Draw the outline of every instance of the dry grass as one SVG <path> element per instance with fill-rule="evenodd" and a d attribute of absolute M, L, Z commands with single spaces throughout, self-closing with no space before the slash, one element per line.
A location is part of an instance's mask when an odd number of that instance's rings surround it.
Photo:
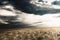
<path fill-rule="evenodd" d="M 0 40 L 60 40 L 60 28 L 18 28 L 20 29 L 17 28 L 15 29 L 1 29 L 0 32 Z"/>

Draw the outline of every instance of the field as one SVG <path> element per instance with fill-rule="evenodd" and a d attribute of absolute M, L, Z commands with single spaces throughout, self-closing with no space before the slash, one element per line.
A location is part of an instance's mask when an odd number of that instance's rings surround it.
<path fill-rule="evenodd" d="M 16 28 L 14 29 L 0 29 L 0 40 L 60 40 L 60 28 Z"/>

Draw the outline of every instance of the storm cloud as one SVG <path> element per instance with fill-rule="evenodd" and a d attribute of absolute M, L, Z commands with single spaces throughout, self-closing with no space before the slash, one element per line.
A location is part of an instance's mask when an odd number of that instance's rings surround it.
<path fill-rule="evenodd" d="M 30 0 L 32 1 L 28 0 L 29 1 L 23 0 L 18 1 L 16 0 L 15 1 L 13 0 L 14 1 L 10 0 L 11 1 L 7 0 L 6 1 L 2 0 L 4 1 L 0 2 L 0 7 L 1 5 L 0 9 L 1 7 L 0 12 L 0 23 L 2 24 L 6 24 L 7 25 L 8 23 L 9 27 L 11 25 L 17 27 L 15 26 L 19 27 L 17 26 L 22 27 L 37 27 L 35 28 L 40 27 L 59 27 L 60 25 L 60 20 L 59 22 L 60 18 L 60 5 L 51 4 L 56 0 L 47 1 L 49 0 L 38 1 Z M 48 1 L 47 2 L 47 3 L 44 2 Z M 4 3 L 9 3 L 7 4 Z"/>

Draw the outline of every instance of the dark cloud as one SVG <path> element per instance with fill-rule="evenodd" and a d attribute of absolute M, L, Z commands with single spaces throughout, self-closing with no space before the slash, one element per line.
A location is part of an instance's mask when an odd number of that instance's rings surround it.
<path fill-rule="evenodd" d="M 49 27 L 49 26 L 59 26 L 60 25 L 60 21 L 59 20 L 60 20 L 60 18 L 56 18 L 59 17 L 60 14 L 59 13 L 60 13 L 60 9 L 49 8 L 50 6 L 44 9 L 45 6 L 43 4 L 42 7 L 40 7 L 32 3 L 30 3 L 30 0 L 0 0 L 0 8 L 1 6 L 4 7 L 4 4 L 6 6 L 6 5 L 10 5 L 11 6 L 12 4 L 13 10 L 10 10 L 10 8 L 8 9 L 7 8 L 3 8 L 4 10 L 7 10 L 7 11 L 12 12 L 15 11 L 16 13 L 15 14 L 17 15 L 13 17 L 11 16 L 10 17 L 6 15 L 6 16 L 3 15 L 3 16 L 0 16 L 0 19 L 2 19 L 4 21 L 9 23 L 8 25 L 0 25 L 1 27 L 0 28 L 17 28 L 17 27 L 21 27 L 22 28 L 22 27 L 32 27 L 33 26 L 37 27 L 38 25 L 39 27 L 43 27 L 44 25 L 45 27 L 48 26 Z M 6 21 L 4 20 L 4 16 L 6 20 L 8 20 L 8 21 Z M 57 14 L 58 13 L 57 17 L 56 16 L 55 14 Z M 18 12 L 18 9 L 20 12 Z M 52 9 L 50 10 L 50 9 Z M 54 24 L 54 23 L 56 23 Z M 47 24 L 45 25 L 45 24 Z M 4 27 L 4 26 L 6 26 Z M 6 3 L 6 4 L 5 4 Z M 51 5 L 52 6 L 52 5 Z M 43 7 L 44 6 L 44 7 Z M 4 12 L 4 11 L 3 11 Z M 5 11 L 6 12 L 6 11 Z M 13 13 L 12 13 L 13 14 Z M 11 14 L 10 14 L 11 15 Z M 38 15 L 37 15 L 38 14 Z M 7 16 L 7 17 L 6 16 Z M 53 24 L 53 25 L 52 24 Z M 56 25 L 55 25 L 56 24 Z"/>

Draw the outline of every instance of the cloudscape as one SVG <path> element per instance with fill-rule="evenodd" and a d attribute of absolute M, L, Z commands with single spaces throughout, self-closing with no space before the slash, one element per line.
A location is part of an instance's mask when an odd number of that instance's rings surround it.
<path fill-rule="evenodd" d="M 10 1 L 6 0 L 7 1 L 1 1 L 0 4 L 1 8 L 0 6 L 0 24 L 5 24 L 18 25 L 24 25 L 30 27 L 30 26 L 35 27 L 59 27 L 60 25 L 60 0 L 27 0 L 29 1 L 25 0 L 16 1 L 18 0 L 13 1 L 11 0 Z"/>

